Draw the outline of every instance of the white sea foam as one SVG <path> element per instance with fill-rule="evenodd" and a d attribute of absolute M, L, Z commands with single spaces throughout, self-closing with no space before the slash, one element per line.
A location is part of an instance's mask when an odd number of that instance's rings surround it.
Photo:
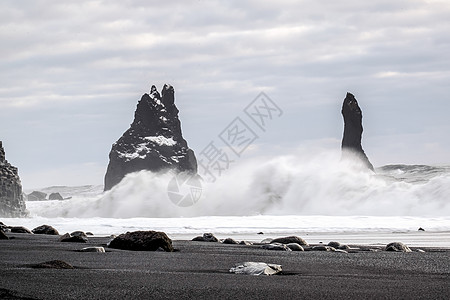
<path fill-rule="evenodd" d="M 449 168 L 435 168 L 427 169 L 422 166 L 394 166 L 382 168 L 373 173 L 353 163 L 340 162 L 340 152 L 323 152 L 312 155 L 305 151 L 300 151 L 295 155 L 281 156 L 270 159 L 258 158 L 236 163 L 213 183 L 202 182 L 202 195 L 200 201 L 190 207 L 179 207 L 171 202 L 167 193 L 168 182 L 172 179 L 173 173 L 157 174 L 145 171 L 127 175 L 122 182 L 109 191 L 96 197 L 84 198 L 75 197 L 69 201 L 50 201 L 38 203 L 29 203 L 28 207 L 34 216 L 51 217 L 66 217 L 87 218 L 91 217 L 124 218 L 143 217 L 147 218 L 213 216 L 291 215 L 366 216 L 418 216 L 425 217 L 450 216 L 450 203 L 448 199 L 450 192 L 450 175 Z"/>
<path fill-rule="evenodd" d="M 431 246 L 450 247 L 450 204 L 448 200 L 450 193 L 450 167 L 412 166 L 396 165 L 379 168 L 373 173 L 355 164 L 340 161 L 340 152 L 321 152 L 311 156 L 306 148 L 293 155 L 276 157 L 271 159 L 261 158 L 236 162 L 213 183 L 202 181 L 202 195 L 198 203 L 190 207 L 180 207 L 171 202 L 167 192 L 168 184 L 174 174 L 156 174 L 145 171 L 127 175 L 122 182 L 104 194 L 100 186 L 68 187 L 52 187 L 43 189 L 46 193 L 59 192 L 65 197 L 72 196 L 71 200 L 27 202 L 27 207 L 31 213 L 32 218 L 12 219 L 1 219 L 7 225 L 24 225 L 31 229 L 43 224 L 50 224 L 63 233 L 77 230 L 90 231 L 97 235 L 117 234 L 137 230 L 159 230 L 168 233 L 170 237 L 177 239 L 189 239 L 205 232 L 212 232 L 221 237 L 233 236 L 237 239 L 259 241 L 264 238 L 290 234 L 301 235 L 311 243 L 336 239 L 342 242 L 367 244 L 372 243 L 385 243 L 395 240 L 400 240 L 416 246 Z M 427 231 L 422 234 L 416 230 L 421 226 Z M 261 230 L 265 236 L 257 235 Z"/>

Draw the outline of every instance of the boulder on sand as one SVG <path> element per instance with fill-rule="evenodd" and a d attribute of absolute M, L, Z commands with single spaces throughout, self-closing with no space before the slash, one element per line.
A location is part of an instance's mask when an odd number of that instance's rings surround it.
<path fill-rule="evenodd" d="M 55 235 L 59 235 L 59 232 L 53 227 L 49 225 L 42 225 L 33 229 L 32 231 L 34 234 L 38 234 Z"/>
<path fill-rule="evenodd" d="M 77 251 L 80 252 L 90 252 L 101 253 L 105 253 L 105 251 L 104 247 L 99 246 L 97 247 L 86 247 L 79 250 Z"/>
<path fill-rule="evenodd" d="M 12 233 L 21 233 L 32 234 L 32 232 L 28 229 L 22 226 L 12 226 L 14 227 L 10 227 L 11 234 Z"/>
<path fill-rule="evenodd" d="M 285 244 L 279 243 L 269 243 L 271 244 L 266 244 L 262 246 L 262 248 L 267 250 L 284 251 L 292 251 L 292 249 Z"/>
<path fill-rule="evenodd" d="M 385 251 L 402 252 L 412 252 L 412 251 L 408 246 L 403 243 L 399 242 L 394 242 L 390 243 L 386 246 Z"/>
<path fill-rule="evenodd" d="M 155 251 L 161 248 L 167 252 L 173 252 L 172 240 L 163 232 L 151 231 L 137 231 L 133 232 L 129 232 L 122 234 L 115 238 L 109 243 L 108 247 L 112 248 L 125 250 L 144 251 Z"/>
<path fill-rule="evenodd" d="M 308 244 L 304 239 L 297 236 L 289 236 L 287 237 L 283 237 L 277 238 L 271 241 L 270 243 L 278 243 L 285 244 L 296 243 L 303 246 L 308 246 Z"/>
<path fill-rule="evenodd" d="M 73 232 L 69 235 L 74 236 L 80 236 L 86 238 L 87 238 L 87 234 L 85 232 L 81 231 L 75 231 Z"/>
<path fill-rule="evenodd" d="M 239 244 L 237 241 L 232 238 L 227 238 L 221 243 L 226 244 Z"/>
<path fill-rule="evenodd" d="M 0 240 L 8 240 L 9 238 L 0 227 Z"/>
<path fill-rule="evenodd" d="M 68 233 L 65 234 L 59 238 L 59 241 L 62 242 L 82 243 L 87 243 L 88 239 L 82 236 L 72 236 Z"/>
<path fill-rule="evenodd" d="M 215 234 L 209 233 L 204 233 L 203 236 L 198 236 L 192 239 L 192 241 L 212 242 L 219 242 L 219 240 L 218 238 L 213 235 Z"/>
<path fill-rule="evenodd" d="M 274 275 L 281 272 L 282 271 L 282 267 L 281 265 L 273 264 L 269 264 L 262 262 L 243 262 L 245 263 L 238 264 L 234 267 L 229 270 L 229 272 L 237 274 L 254 275 L 254 276 L 265 275 Z"/>

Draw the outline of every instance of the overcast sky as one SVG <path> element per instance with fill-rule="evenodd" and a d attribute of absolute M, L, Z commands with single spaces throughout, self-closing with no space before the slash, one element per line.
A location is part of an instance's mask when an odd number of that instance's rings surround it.
<path fill-rule="evenodd" d="M 155 84 L 159 91 L 165 82 L 174 86 L 184 135 L 190 147 L 198 153 L 224 129 L 261 92 L 265 92 L 285 113 L 273 122 L 246 155 L 250 157 L 259 153 L 274 155 L 293 152 L 295 148 L 316 145 L 332 148 L 340 147 L 343 125 L 340 109 L 347 90 L 355 94 L 363 111 L 363 147 L 375 167 L 390 163 L 425 164 L 450 164 L 450 140 L 450 2 L 446 0 L 298 1 L 55 1 L 28 1 L 4 0 L 0 3 L 0 134 L 9 162 L 18 167 L 24 188 L 59 185 L 102 184 L 111 146 L 130 125 L 138 99 Z"/>

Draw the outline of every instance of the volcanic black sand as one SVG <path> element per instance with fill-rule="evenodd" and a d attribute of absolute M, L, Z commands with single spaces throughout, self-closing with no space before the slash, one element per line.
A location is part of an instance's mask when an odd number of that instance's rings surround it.
<path fill-rule="evenodd" d="M 408 299 L 450 299 L 450 249 L 425 249 L 425 253 L 414 252 L 410 253 L 358 251 L 354 253 L 322 252 L 313 251 L 297 252 L 284 252 L 265 250 L 256 245 L 251 246 L 185 241 L 174 241 L 174 246 L 179 252 L 138 252 L 110 249 L 105 253 L 86 253 L 74 251 L 87 246 L 99 246 L 108 243 L 109 237 L 90 237 L 88 244 L 64 243 L 58 242 L 58 236 L 51 236 L 8 233 L 12 240 L 0 240 L 0 299 L 158 299 L 162 298 L 177 299 L 299 299 L 307 297 L 318 299 L 383 299 L 387 298 Z M 238 263 L 252 261 L 279 264 L 283 266 L 283 274 L 270 276 L 240 275 L 229 273 L 229 269 Z M 33 268 L 33 265 L 52 260 L 61 260 L 75 267 L 74 269 L 53 269 Z"/>

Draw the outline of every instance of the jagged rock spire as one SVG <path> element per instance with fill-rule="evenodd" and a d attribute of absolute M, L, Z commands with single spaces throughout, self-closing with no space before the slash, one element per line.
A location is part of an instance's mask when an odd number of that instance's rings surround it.
<path fill-rule="evenodd" d="M 194 153 L 188 146 L 186 140 L 182 137 L 181 124 L 178 117 L 178 110 L 174 102 L 174 87 L 165 84 L 160 94 L 157 89 L 153 84 L 149 94 L 144 94 L 141 98 L 137 105 L 133 122 L 130 127 L 117 142 L 113 144 L 112 149 L 109 155 L 110 160 L 105 178 L 105 190 L 109 190 L 115 185 L 119 183 L 126 174 L 143 170 L 148 170 L 157 172 L 167 169 L 174 169 L 180 171 L 185 171 L 195 173 L 197 172 L 197 162 Z"/>
<path fill-rule="evenodd" d="M 362 121 L 362 112 L 354 95 L 348 92 L 342 104 L 342 113 L 344 120 L 344 130 L 342 142 L 342 152 L 343 158 L 347 158 L 351 156 L 359 158 L 370 170 L 374 170 L 373 166 L 370 162 L 363 149 L 361 143 L 363 130 Z"/>

